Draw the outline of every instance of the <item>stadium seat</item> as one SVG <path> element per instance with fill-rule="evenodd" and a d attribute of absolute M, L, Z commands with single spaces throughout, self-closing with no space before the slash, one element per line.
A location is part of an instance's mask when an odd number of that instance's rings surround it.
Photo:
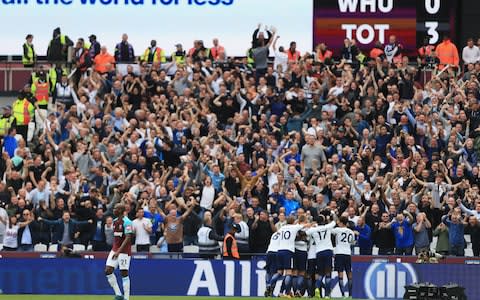
<path fill-rule="evenodd" d="M 36 244 L 34 247 L 34 251 L 37 252 L 46 252 L 47 250 L 47 245 L 43 244 Z"/>
<path fill-rule="evenodd" d="M 3 244 L 0 244 L 0 250 L 4 249 L 3 248 Z"/>
<path fill-rule="evenodd" d="M 93 251 L 93 246 L 94 245 L 90 244 L 88 245 L 86 250 L 89 251 Z"/>
<path fill-rule="evenodd" d="M 81 244 L 74 244 L 73 247 L 73 251 L 85 251 L 86 247 L 85 249 L 85 245 Z"/>
<path fill-rule="evenodd" d="M 158 253 L 160 252 L 160 248 L 155 245 L 151 245 L 150 248 L 149 252 L 152 253 Z"/>
<path fill-rule="evenodd" d="M 355 246 L 354 249 L 354 255 L 359 255 L 360 253 L 360 248 L 357 246 Z"/>
<path fill-rule="evenodd" d="M 51 244 L 48 248 L 48 252 L 57 252 L 58 250 L 58 244 Z"/>
<path fill-rule="evenodd" d="M 475 256 L 473 254 L 473 249 L 469 248 L 466 248 L 465 251 L 465 256 L 467 257 L 471 257 Z"/>
<path fill-rule="evenodd" d="M 131 251 L 132 253 L 137 252 L 136 250 L 136 246 L 134 245 L 131 246 Z"/>
<path fill-rule="evenodd" d="M 373 247 L 372 251 L 372 255 L 378 255 L 379 249 L 378 247 Z"/>
<path fill-rule="evenodd" d="M 186 253 L 199 253 L 199 247 L 195 245 L 187 245 L 189 246 L 184 246 L 183 252 Z"/>

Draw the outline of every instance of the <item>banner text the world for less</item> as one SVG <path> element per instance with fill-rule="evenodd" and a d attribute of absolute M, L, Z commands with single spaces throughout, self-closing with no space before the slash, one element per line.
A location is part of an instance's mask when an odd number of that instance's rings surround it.
<path fill-rule="evenodd" d="M 146 5 L 149 1 L 151 5 L 182 5 L 180 4 L 199 6 L 218 6 L 216 5 L 228 6 L 234 4 L 234 0 L 167 0 L 75 0 L 79 3 L 83 5 Z M 39 5 L 70 5 L 74 3 L 74 0 L 35 0 L 31 1 L 27 0 L 1 0 L 0 5 L 27 5 L 31 3 Z"/>

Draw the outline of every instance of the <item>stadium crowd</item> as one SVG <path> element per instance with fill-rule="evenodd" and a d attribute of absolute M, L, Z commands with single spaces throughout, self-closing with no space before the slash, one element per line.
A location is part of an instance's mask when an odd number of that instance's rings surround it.
<path fill-rule="evenodd" d="M 215 38 L 211 47 L 198 40 L 187 52 L 179 43 L 171 56 L 153 40 L 139 58 L 125 33 L 111 55 L 94 34 L 86 41 L 80 37 L 75 43 L 56 28 L 47 55 L 50 65 L 37 64 L 31 34 L 23 47 L 23 64 L 34 69 L 31 78 L 12 105 L 4 107 L 0 125 L 3 149 L 0 161 L 0 238 L 4 250 L 32 251 L 37 244 L 68 246 L 82 244 L 96 251 L 109 251 L 113 240 L 112 211 L 115 203 L 127 203 L 128 217 L 133 221 L 136 251 L 150 251 L 151 246 L 161 247 L 161 251 L 181 252 L 185 245 L 198 245 L 205 253 L 221 253 L 218 243 L 235 222 L 238 249 L 241 255 L 266 252 L 272 234 L 286 224 L 289 215 L 302 216 L 312 223 L 322 215 L 346 216 L 358 235 L 357 246 L 361 254 L 371 254 L 374 247 L 382 254 L 410 255 L 430 248 L 434 235 L 437 239 L 434 251 L 463 257 L 469 236 L 473 255 L 480 256 L 480 157 L 480 95 L 479 91 L 480 51 L 471 39 L 460 56 L 455 45 L 447 37 L 437 46 L 425 44 L 413 58 L 392 35 L 386 45 L 378 44 L 368 52 L 362 52 L 353 41 L 346 39 L 344 49 L 330 49 L 323 42 L 312 51 L 301 53 L 294 42 L 282 48 L 274 28 L 255 29 L 246 58 L 228 57 L 226 48 Z M 73 47 L 73 56 L 68 56 L 68 47 Z"/>

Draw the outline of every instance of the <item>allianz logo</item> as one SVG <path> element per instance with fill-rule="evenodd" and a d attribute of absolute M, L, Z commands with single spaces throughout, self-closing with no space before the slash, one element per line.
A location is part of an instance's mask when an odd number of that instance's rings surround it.
<path fill-rule="evenodd" d="M 411 264 L 405 263 L 372 263 L 367 270 L 364 279 L 364 288 L 366 296 L 370 299 L 402 299 L 405 291 L 405 286 L 418 282 L 417 274 Z"/>

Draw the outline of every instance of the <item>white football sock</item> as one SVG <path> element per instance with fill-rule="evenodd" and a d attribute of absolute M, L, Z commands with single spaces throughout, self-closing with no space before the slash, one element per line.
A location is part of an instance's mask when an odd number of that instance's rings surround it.
<path fill-rule="evenodd" d="M 130 292 L 130 280 L 128 276 L 124 277 L 122 277 L 123 286 L 124 296 L 125 300 L 129 300 Z"/>
<path fill-rule="evenodd" d="M 122 296 L 122 294 L 119 287 L 116 276 L 112 273 L 113 274 L 106 275 L 108 281 L 110 285 L 113 289 L 115 293 L 116 296 Z"/>

